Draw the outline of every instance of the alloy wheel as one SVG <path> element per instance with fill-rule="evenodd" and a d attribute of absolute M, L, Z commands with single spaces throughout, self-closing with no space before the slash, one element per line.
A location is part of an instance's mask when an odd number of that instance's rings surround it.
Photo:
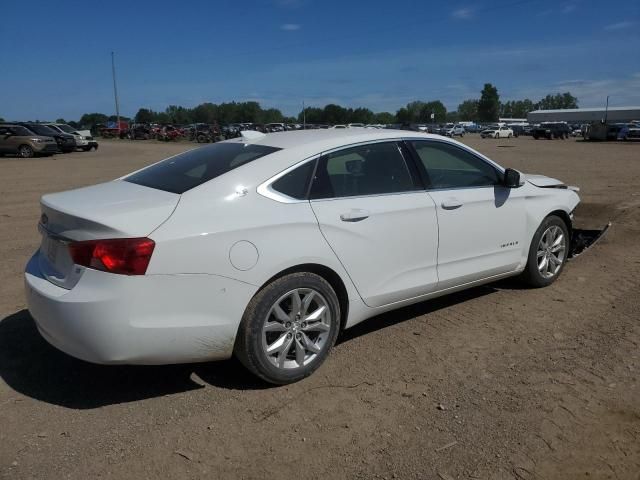
<path fill-rule="evenodd" d="M 23 158 L 28 158 L 33 156 L 33 151 L 30 146 L 24 145 L 19 148 L 19 156 Z"/>
<path fill-rule="evenodd" d="M 538 270 L 543 278 L 548 279 L 554 277 L 559 271 L 566 257 L 566 237 L 562 229 L 558 225 L 553 225 L 546 229 L 541 237 L 537 250 L 537 258 Z"/>
<path fill-rule="evenodd" d="M 317 291 L 309 288 L 299 288 L 286 293 L 277 300 L 271 308 L 264 321 L 262 328 L 262 344 L 263 352 L 270 363 L 278 368 L 291 369 L 302 367 L 311 363 L 323 350 L 327 345 L 333 320 L 327 300 Z"/>

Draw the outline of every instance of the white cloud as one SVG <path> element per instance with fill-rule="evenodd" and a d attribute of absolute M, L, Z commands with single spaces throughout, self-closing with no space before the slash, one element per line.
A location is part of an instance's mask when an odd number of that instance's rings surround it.
<path fill-rule="evenodd" d="M 620 30 L 625 29 L 631 27 L 635 24 L 635 22 L 629 21 L 623 21 L 619 22 L 607 25 L 604 28 L 604 30 L 611 31 Z"/>
<path fill-rule="evenodd" d="M 462 20 L 470 19 L 473 15 L 473 10 L 470 8 L 461 8 L 454 10 L 451 14 L 453 18 L 457 19 Z"/>
<path fill-rule="evenodd" d="M 293 24 L 289 23 L 290 24 L 284 24 L 280 26 L 281 30 L 288 31 L 296 31 L 301 29 L 301 25 L 297 24 Z"/>

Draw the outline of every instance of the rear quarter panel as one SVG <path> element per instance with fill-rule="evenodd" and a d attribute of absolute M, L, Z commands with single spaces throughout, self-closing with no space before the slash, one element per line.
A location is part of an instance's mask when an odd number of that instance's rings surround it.
<path fill-rule="evenodd" d="M 172 216 L 150 236 L 157 244 L 148 270 L 149 274 L 176 274 L 193 273 L 214 274 L 234 279 L 260 287 L 268 280 L 282 271 L 300 264 L 313 263 L 322 265 L 332 269 L 342 278 L 350 298 L 358 296 L 346 272 L 322 236 L 309 202 L 281 203 L 264 197 L 256 192 L 257 184 L 264 180 L 252 182 L 232 172 L 222 178 L 211 181 L 207 187 L 192 191 L 183 196 Z M 244 195 L 237 195 L 238 186 L 242 186 L 248 192 Z M 240 242 L 242 248 L 233 251 L 235 267 L 231 260 L 232 250 Z"/>

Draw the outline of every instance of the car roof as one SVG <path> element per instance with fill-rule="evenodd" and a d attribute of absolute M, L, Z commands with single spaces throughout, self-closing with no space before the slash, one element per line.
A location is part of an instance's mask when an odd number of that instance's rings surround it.
<path fill-rule="evenodd" d="M 318 153 L 353 144 L 379 140 L 405 138 L 430 138 L 442 140 L 441 136 L 403 130 L 347 129 L 321 129 L 279 132 L 266 134 L 259 138 L 248 140 L 241 137 L 228 141 L 233 142 L 258 144 L 283 149 L 291 149 L 312 150 Z"/>

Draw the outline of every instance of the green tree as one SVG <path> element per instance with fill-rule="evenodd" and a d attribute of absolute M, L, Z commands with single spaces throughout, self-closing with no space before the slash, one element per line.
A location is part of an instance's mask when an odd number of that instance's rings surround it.
<path fill-rule="evenodd" d="M 262 110 L 260 117 L 260 122 L 265 124 L 270 123 L 280 123 L 284 122 L 284 117 L 282 113 L 279 109 L 273 108 Z"/>
<path fill-rule="evenodd" d="M 324 107 L 323 112 L 323 122 L 330 124 L 343 124 L 348 123 L 348 110 L 345 108 L 335 104 L 329 104 Z"/>
<path fill-rule="evenodd" d="M 459 105 L 457 109 L 459 120 L 464 121 L 477 121 L 478 117 L 478 105 L 479 101 L 476 99 L 469 99 L 464 101 Z"/>
<path fill-rule="evenodd" d="M 136 114 L 134 118 L 136 123 L 150 123 L 154 122 L 155 117 L 156 113 L 152 111 L 154 110 L 144 108 L 140 108 Z"/>
<path fill-rule="evenodd" d="M 84 113 L 80 119 L 79 122 L 82 127 L 88 128 L 92 128 L 98 124 L 105 124 L 108 120 L 108 116 L 104 114 L 100 113 Z"/>
<path fill-rule="evenodd" d="M 258 102 L 252 101 L 247 102 L 241 102 L 237 104 L 237 113 L 239 117 L 237 121 L 242 122 L 254 122 L 256 123 L 260 121 L 260 117 L 262 110 Z"/>
<path fill-rule="evenodd" d="M 200 123 L 213 124 L 219 121 L 218 116 L 218 106 L 214 104 L 209 102 L 205 102 L 195 107 L 192 111 L 192 118 L 194 122 Z"/>
<path fill-rule="evenodd" d="M 480 99 L 478 102 L 478 119 L 483 122 L 492 122 L 497 121 L 499 117 L 500 107 L 499 96 L 497 88 L 490 83 L 486 83 L 481 93 Z"/>
<path fill-rule="evenodd" d="M 460 118 L 458 112 L 456 111 L 448 111 L 446 114 L 446 122 L 453 123 L 458 122 Z"/>
<path fill-rule="evenodd" d="M 438 100 L 425 103 L 420 113 L 418 121 L 422 123 L 432 123 L 430 122 L 441 123 L 447 121 L 447 109 L 441 101 Z M 434 118 L 432 121 L 431 115 L 434 114 Z"/>
<path fill-rule="evenodd" d="M 426 102 L 420 101 L 414 101 L 409 103 L 404 107 L 398 110 L 396 114 L 397 120 L 402 123 L 429 123 L 432 121 L 431 114 L 434 114 L 434 122 L 444 122 L 446 119 L 446 108 L 440 100 Z"/>
<path fill-rule="evenodd" d="M 566 92 L 562 94 L 548 94 L 535 105 L 536 109 L 565 109 L 578 108 L 578 99 L 569 92 Z"/>
<path fill-rule="evenodd" d="M 349 119 L 349 123 L 360 123 L 369 124 L 373 123 L 374 117 L 374 113 L 370 110 L 368 108 L 364 108 L 360 107 L 355 109 L 350 112 Z"/>
<path fill-rule="evenodd" d="M 379 112 L 374 115 L 374 123 L 383 124 L 388 125 L 386 124 L 391 124 L 396 123 L 396 117 L 392 113 L 386 112 Z"/>
<path fill-rule="evenodd" d="M 298 115 L 297 122 L 302 123 L 306 118 L 306 123 L 314 124 L 318 124 L 325 123 L 324 118 L 324 110 L 320 108 L 314 107 L 306 107 L 303 112 Z"/>

